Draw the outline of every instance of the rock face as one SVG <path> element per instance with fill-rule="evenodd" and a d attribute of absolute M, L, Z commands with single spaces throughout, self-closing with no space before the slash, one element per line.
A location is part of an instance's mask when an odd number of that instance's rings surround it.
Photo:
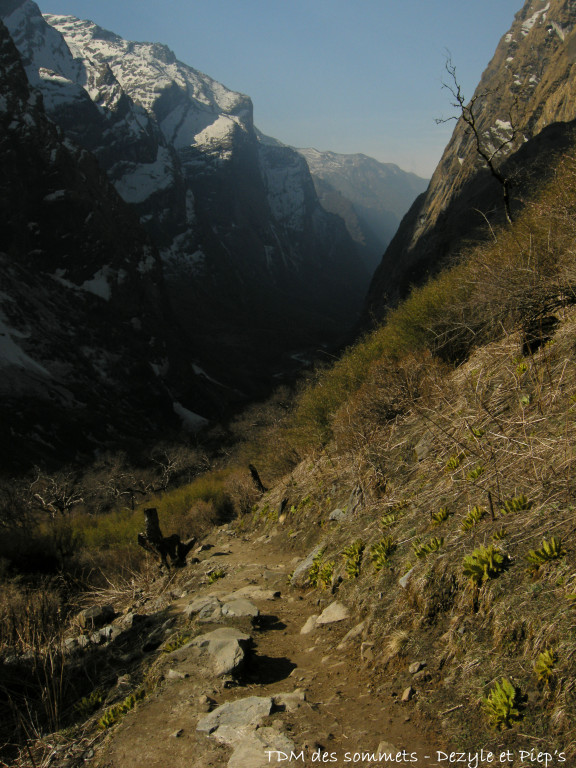
<path fill-rule="evenodd" d="M 576 79 L 574 75 L 576 43 L 576 6 L 572 0 L 526 0 L 508 33 L 504 35 L 474 94 L 474 112 L 479 135 L 483 146 L 495 164 L 511 181 L 512 206 L 518 208 L 523 191 L 533 185 L 534 179 L 545 174 L 554 155 L 573 143 L 573 128 L 571 124 L 576 118 Z M 426 191 L 416 200 L 386 252 L 370 288 L 365 314 L 367 322 L 370 315 L 381 317 L 388 306 L 406 294 L 410 285 L 422 281 L 441 267 L 447 257 L 486 228 L 486 216 L 493 224 L 504 220 L 502 188 L 490 174 L 475 149 L 475 137 L 461 118 Z"/>
<path fill-rule="evenodd" d="M 25 459 L 29 464 L 47 454 L 70 455 L 114 442 L 120 435 L 139 439 L 177 426 L 172 397 L 167 388 L 171 375 L 176 383 L 177 331 L 167 304 L 157 251 L 131 211 L 125 206 L 92 156 L 64 138 L 44 112 L 40 96 L 30 88 L 17 51 L 4 25 L 0 23 L 0 373 L 0 446 L 9 450 L 1 457 L 4 469 Z"/>
<path fill-rule="evenodd" d="M 297 150 L 306 160 L 311 173 L 318 196 L 324 208 L 342 217 L 352 238 L 356 242 L 361 256 L 372 273 L 381 260 L 382 255 L 396 231 L 402 218 L 418 195 L 425 191 L 429 180 L 421 178 L 412 173 L 407 173 L 394 164 L 380 162 L 363 154 L 346 155 L 309 148 Z"/>
<path fill-rule="evenodd" d="M 134 209 L 160 251 L 167 288 L 177 318 L 191 338 L 201 376 L 206 365 L 219 381 L 245 390 L 256 387 L 255 377 L 268 372 L 296 345 L 310 345 L 336 338 L 355 319 L 369 278 L 341 219 L 322 209 L 305 161 L 296 151 L 261 136 L 254 126 L 250 98 L 232 91 L 182 62 L 164 45 L 130 42 L 89 22 L 66 16 L 43 15 L 31 0 L 1 0 L 0 13 L 16 42 L 31 82 L 42 92 L 48 114 L 74 142 L 93 153 L 123 199 Z"/>

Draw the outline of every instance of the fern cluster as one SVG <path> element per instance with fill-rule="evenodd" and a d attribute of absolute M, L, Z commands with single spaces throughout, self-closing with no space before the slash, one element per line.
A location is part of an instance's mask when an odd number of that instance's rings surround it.
<path fill-rule="evenodd" d="M 357 540 L 344 549 L 342 554 L 345 561 L 345 571 L 348 578 L 357 578 L 360 574 L 361 566 L 365 545 L 361 540 Z"/>
<path fill-rule="evenodd" d="M 319 578 L 320 570 L 322 566 L 322 560 L 325 550 L 326 549 L 321 549 L 315 556 L 312 561 L 312 564 L 308 572 L 308 579 L 310 583 L 313 587 L 317 587 L 319 583 Z"/>
<path fill-rule="evenodd" d="M 137 703 L 145 698 L 146 692 L 144 688 L 140 688 L 134 693 L 129 695 L 124 701 L 109 708 L 99 720 L 98 725 L 102 731 L 110 727 L 120 720 L 122 716 L 135 707 Z"/>
<path fill-rule="evenodd" d="M 536 571 L 544 564 L 552 560 L 562 557 L 566 554 L 566 550 L 563 548 L 561 539 L 553 536 L 549 540 L 543 539 L 541 547 L 536 550 L 532 550 L 525 556 L 529 564 L 530 571 Z"/>
<path fill-rule="evenodd" d="M 438 512 L 430 514 L 434 525 L 439 525 L 444 522 L 450 517 L 450 513 L 446 507 L 441 507 Z"/>
<path fill-rule="evenodd" d="M 503 678 L 501 683 L 497 682 L 494 688 L 490 692 L 487 697 L 482 700 L 482 704 L 488 715 L 490 721 L 493 726 L 499 729 L 503 727 L 510 727 L 513 721 L 517 721 L 521 719 L 522 715 L 520 710 L 521 700 L 520 690 L 507 679 Z"/>
<path fill-rule="evenodd" d="M 452 455 L 447 462 L 445 466 L 445 471 L 453 471 L 458 468 L 465 457 L 465 452 L 461 452 L 456 455 Z"/>
<path fill-rule="evenodd" d="M 557 656 L 555 652 L 549 649 L 548 649 L 539 655 L 534 665 L 534 669 L 539 683 L 549 684 L 553 672 L 553 668 L 557 660 Z"/>
<path fill-rule="evenodd" d="M 371 561 L 373 564 L 376 571 L 379 571 L 388 564 L 389 557 L 397 549 L 397 545 L 390 536 L 382 539 L 371 547 L 370 553 Z"/>
<path fill-rule="evenodd" d="M 444 541 L 443 537 L 433 537 L 423 544 L 418 540 L 412 542 L 412 547 L 417 558 L 423 558 L 430 554 L 439 550 L 443 545 Z"/>
<path fill-rule="evenodd" d="M 467 531 L 474 527 L 479 522 L 485 517 L 487 513 L 485 508 L 476 506 L 474 506 L 463 520 L 461 528 L 463 531 Z"/>
<path fill-rule="evenodd" d="M 463 563 L 464 575 L 469 577 L 472 582 L 479 586 L 487 580 L 492 579 L 497 577 L 506 570 L 510 563 L 509 557 L 500 550 L 491 545 L 487 547 L 482 546 L 464 558 Z"/>
<path fill-rule="evenodd" d="M 481 465 L 478 465 L 470 471 L 467 475 L 467 479 L 471 482 L 473 482 L 479 478 L 485 471 L 485 467 Z"/>
<path fill-rule="evenodd" d="M 529 501 L 523 493 L 522 495 L 503 501 L 503 506 L 500 510 L 500 514 L 506 515 L 529 510 L 532 506 L 533 502 Z"/>

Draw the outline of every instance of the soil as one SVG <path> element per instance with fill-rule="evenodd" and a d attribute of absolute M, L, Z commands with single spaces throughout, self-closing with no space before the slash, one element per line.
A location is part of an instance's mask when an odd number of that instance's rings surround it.
<path fill-rule="evenodd" d="M 196 729 L 199 718 L 224 703 L 248 697 L 271 697 L 300 690 L 305 698 L 284 711 L 273 711 L 258 727 L 271 727 L 295 743 L 292 759 L 281 760 L 273 753 L 264 757 L 261 764 L 305 766 L 316 764 L 375 766 L 394 763 L 371 755 L 386 741 L 386 753 L 394 753 L 394 762 L 425 768 L 436 766 L 436 750 L 445 748 L 436 744 L 431 723 L 419 723 L 413 700 L 402 702 L 403 690 L 396 690 L 372 670 L 369 646 L 364 646 L 361 632 L 341 646 L 344 636 L 362 620 L 349 605 L 351 618 L 319 626 L 307 635 L 300 632 L 309 617 L 317 614 L 338 597 L 318 590 L 301 590 L 289 586 L 289 577 L 300 558 L 276 537 L 235 536 L 229 529 L 219 529 L 205 542 L 212 547 L 199 554 L 201 562 L 188 566 L 169 608 L 179 625 L 194 636 L 223 626 L 236 626 L 252 635 L 253 647 L 240 677 L 216 678 L 206 653 L 195 647 L 185 647 L 169 653 L 158 650 L 149 677 L 157 676 L 158 686 L 105 735 L 91 763 L 99 768 L 221 768 L 261 768 L 234 756 L 230 747 Z M 206 594 L 225 596 L 249 585 L 281 593 L 274 599 L 249 598 L 261 611 L 255 627 L 248 618 L 222 618 L 216 623 L 190 622 L 182 612 L 191 601 Z M 216 568 L 227 574 L 208 586 L 207 574 Z M 397 662 L 406 665 L 406 679 L 410 681 L 409 659 Z"/>

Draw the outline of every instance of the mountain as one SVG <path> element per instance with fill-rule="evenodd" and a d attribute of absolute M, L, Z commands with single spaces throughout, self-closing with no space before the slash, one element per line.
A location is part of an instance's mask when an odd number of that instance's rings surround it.
<path fill-rule="evenodd" d="M 185 340 L 169 309 L 158 253 L 132 211 L 124 204 L 92 156 L 65 138 L 59 129 L 46 117 L 40 95 L 30 87 L 18 53 L 5 27 L 0 21 L 0 282 L 0 442 L 3 469 L 25 462 L 29 464 L 47 455 L 68 457 L 122 440 L 143 441 L 156 434 L 176 429 L 179 423 L 176 412 L 187 414 L 178 399 L 187 397 L 202 409 L 208 409 L 212 398 L 202 380 L 190 372 L 183 376 Z"/>
<path fill-rule="evenodd" d="M 496 169 L 508 183 L 512 211 L 518 211 L 522 204 L 523 193 L 546 175 L 552 164 L 551 158 L 571 145 L 573 138 L 573 122 L 576 118 L 576 81 L 574 74 L 576 43 L 576 7 L 571 0 L 528 0 L 516 15 L 511 28 L 502 38 L 470 102 L 463 105 L 471 107 L 476 127 L 476 135 L 464 119 L 460 118 L 426 192 L 418 198 L 404 219 L 373 279 L 364 313 L 365 320 L 382 317 L 387 307 L 406 294 L 412 284 L 421 282 L 436 271 L 469 242 L 486 235 L 486 221 L 491 225 L 505 221 L 502 186 L 490 172 L 476 149 L 476 136 Z M 447 83 L 454 92 L 459 84 L 453 80 L 447 71 Z"/>
<path fill-rule="evenodd" d="M 250 98 L 230 90 L 206 75 L 178 61 L 170 49 L 160 44 L 130 42 L 89 22 L 68 16 L 42 15 L 32 0 L 1 0 L 0 12 L 21 54 L 31 83 L 42 93 L 48 116 L 75 142 L 94 154 L 123 199 L 133 207 L 158 248 L 163 265 L 168 295 L 178 320 L 188 334 L 196 356 L 218 379 L 252 393 L 294 348 L 336 340 L 356 318 L 370 277 L 341 219 L 322 208 L 304 158 L 292 149 L 263 142 L 254 125 Z"/>
<path fill-rule="evenodd" d="M 429 180 L 423 179 L 412 173 L 407 173 L 392 163 L 382 163 L 363 154 L 341 154 L 308 148 L 296 150 L 306 159 L 318 196 L 324 208 L 344 218 L 349 234 L 358 246 L 371 274 L 381 260 L 382 255 L 395 233 L 403 216 L 408 210 L 416 197 L 426 189 Z"/>

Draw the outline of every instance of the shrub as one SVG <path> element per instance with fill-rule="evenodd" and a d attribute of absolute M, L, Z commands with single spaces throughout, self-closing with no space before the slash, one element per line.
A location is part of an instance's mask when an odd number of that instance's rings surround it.
<path fill-rule="evenodd" d="M 511 727 L 512 723 L 522 718 L 521 709 L 521 702 L 522 698 L 519 689 L 510 682 L 510 680 L 503 678 L 501 683 L 497 682 L 493 689 L 489 692 L 488 696 L 482 700 L 482 704 L 488 715 L 490 721 L 493 726 L 499 729 L 503 727 Z"/>
<path fill-rule="evenodd" d="M 490 545 L 489 547 L 481 547 L 465 557 L 463 563 L 464 575 L 469 577 L 473 584 L 479 586 L 486 581 L 497 577 L 507 569 L 510 563 L 510 559 L 506 554 Z"/>

